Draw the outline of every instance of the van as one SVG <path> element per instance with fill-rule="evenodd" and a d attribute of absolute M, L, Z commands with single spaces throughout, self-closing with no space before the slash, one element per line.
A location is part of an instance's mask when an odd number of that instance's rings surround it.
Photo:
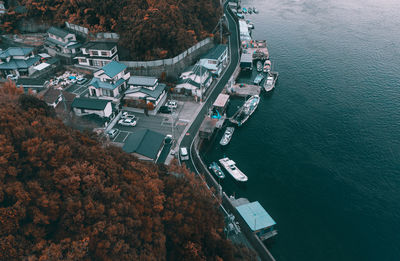
<path fill-rule="evenodd" d="M 188 160 L 189 160 L 189 157 L 188 152 L 186 147 L 182 147 L 181 149 L 180 147 L 180 157 L 181 161 Z"/>

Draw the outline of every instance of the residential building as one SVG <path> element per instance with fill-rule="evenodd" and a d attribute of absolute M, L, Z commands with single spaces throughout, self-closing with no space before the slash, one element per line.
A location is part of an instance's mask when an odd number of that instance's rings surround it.
<path fill-rule="evenodd" d="M 141 160 L 150 161 L 156 162 L 164 146 L 165 135 L 148 129 L 139 129 L 134 132 L 130 133 L 124 144 L 123 148 L 122 148 L 125 152 L 133 154 Z"/>
<path fill-rule="evenodd" d="M 4 78 L 8 75 L 13 75 L 18 77 L 23 76 L 30 76 L 33 72 L 33 67 L 40 63 L 40 57 L 33 54 L 33 48 L 29 47 L 10 47 L 4 51 L 0 51 L 0 77 Z"/>
<path fill-rule="evenodd" d="M 123 64 L 115 61 L 112 61 L 94 73 L 94 77 L 90 82 L 88 86 L 89 94 L 90 97 L 96 97 L 102 99 L 109 99 L 115 101 L 119 101 L 127 86 L 126 82 L 130 77 L 130 73 L 125 71 L 127 67 Z"/>
<path fill-rule="evenodd" d="M 0 16 L 1 16 L 7 13 L 7 11 L 4 4 L 4 1 L 0 1 Z"/>
<path fill-rule="evenodd" d="M 38 97 L 42 99 L 44 101 L 50 106 L 54 108 L 57 114 L 69 114 L 71 111 L 71 105 L 77 95 L 62 90 L 50 88 L 45 90 L 44 90 L 38 94 Z M 39 79 L 35 80 L 39 82 Z"/>
<path fill-rule="evenodd" d="M 201 58 L 199 62 L 201 66 L 203 66 L 209 70 L 212 74 L 219 77 L 224 67 L 226 67 L 228 62 L 228 50 L 227 45 L 222 44 L 218 44 L 220 45 L 217 45 Z"/>
<path fill-rule="evenodd" d="M 210 73 L 207 68 L 206 68 L 198 63 L 185 69 L 185 71 L 181 73 L 180 77 L 176 86 L 175 87 L 175 91 L 202 98 L 203 95 L 206 89 L 210 86 L 212 82 L 212 78 Z"/>
<path fill-rule="evenodd" d="M 130 76 L 128 83 L 128 89 L 125 93 L 124 102 L 126 106 L 135 107 L 139 107 L 144 104 L 152 104 L 156 109 L 165 101 L 166 97 L 166 85 L 158 82 L 158 79 L 154 77 L 138 76 Z"/>
<path fill-rule="evenodd" d="M 48 36 L 44 45 L 49 54 L 53 56 L 61 56 L 65 58 L 70 63 L 72 63 L 72 59 L 76 54 L 80 52 L 81 44 L 78 42 L 75 34 L 67 30 L 56 27 L 50 27 L 48 31 L 47 30 Z"/>
<path fill-rule="evenodd" d="M 78 64 L 84 66 L 90 66 L 100 68 L 104 66 L 112 61 L 119 61 L 117 46 L 116 42 L 89 42 L 81 47 L 81 53 L 74 58 L 78 60 Z"/>
<path fill-rule="evenodd" d="M 90 114 L 95 114 L 101 117 L 106 118 L 111 116 L 113 111 L 113 107 L 111 102 L 110 100 L 98 99 L 93 99 L 80 97 L 76 97 L 73 102 L 71 106 L 74 112 L 77 116 L 89 115 Z"/>
<path fill-rule="evenodd" d="M 16 86 L 18 87 L 22 86 L 23 87 L 25 92 L 29 92 L 27 91 L 29 90 L 34 93 L 38 93 L 46 89 L 49 83 L 49 81 L 44 78 L 19 78 L 16 82 Z"/>

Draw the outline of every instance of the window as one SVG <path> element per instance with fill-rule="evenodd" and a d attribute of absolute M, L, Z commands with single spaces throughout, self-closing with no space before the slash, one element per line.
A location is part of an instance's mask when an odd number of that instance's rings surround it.
<path fill-rule="evenodd" d="M 208 60 L 208 63 L 211 64 L 217 64 L 217 61 L 213 60 Z"/>
<path fill-rule="evenodd" d="M 98 56 L 98 51 L 91 51 L 91 55 L 94 56 Z"/>
<path fill-rule="evenodd" d="M 93 66 L 100 67 L 104 66 L 103 65 L 101 61 L 97 60 L 93 60 Z"/>
<path fill-rule="evenodd" d="M 102 92 L 103 96 L 114 97 L 113 92 L 112 90 L 102 89 Z"/>
<path fill-rule="evenodd" d="M 109 53 L 105 51 L 102 51 L 101 54 L 101 56 L 109 56 Z"/>

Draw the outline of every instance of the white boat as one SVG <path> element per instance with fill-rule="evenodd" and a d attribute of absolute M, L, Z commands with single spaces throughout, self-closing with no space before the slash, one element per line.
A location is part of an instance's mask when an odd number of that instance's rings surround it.
<path fill-rule="evenodd" d="M 264 75 L 261 73 L 259 73 L 255 78 L 253 82 L 258 85 L 259 83 L 260 85 L 260 82 L 264 79 Z"/>
<path fill-rule="evenodd" d="M 256 14 L 258 14 L 258 10 L 254 7 L 253 8 L 253 12 Z"/>
<path fill-rule="evenodd" d="M 234 131 L 234 127 L 227 127 L 223 136 L 220 141 L 220 145 L 224 146 L 228 144 L 230 141 L 232 137 Z"/>
<path fill-rule="evenodd" d="M 220 163 L 235 180 L 242 182 L 246 182 L 248 179 L 248 177 L 241 171 L 236 167 L 236 163 L 232 160 L 227 157 L 226 157 L 219 160 Z"/>
<path fill-rule="evenodd" d="M 270 71 L 271 69 L 271 62 L 270 60 L 266 60 L 264 63 L 263 71 L 266 73 Z"/>
<path fill-rule="evenodd" d="M 276 82 L 278 77 L 278 73 L 276 72 L 270 72 L 267 77 L 267 78 L 264 83 L 264 90 L 268 92 L 275 88 L 275 84 Z"/>
<path fill-rule="evenodd" d="M 259 95 L 253 95 L 247 100 L 246 101 L 242 107 L 234 114 L 230 120 L 231 122 L 240 126 L 248 120 L 248 119 L 253 113 L 256 109 L 259 103 L 260 99 Z"/>
<path fill-rule="evenodd" d="M 256 68 L 257 66 L 257 71 L 260 72 L 264 71 L 263 70 L 263 66 L 261 61 L 257 61 Z"/>

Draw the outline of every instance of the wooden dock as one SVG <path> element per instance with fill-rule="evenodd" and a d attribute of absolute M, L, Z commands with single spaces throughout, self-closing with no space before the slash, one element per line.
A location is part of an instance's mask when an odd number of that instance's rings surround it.
<path fill-rule="evenodd" d="M 256 85 L 252 85 L 240 83 L 241 84 L 235 84 L 232 86 L 227 88 L 227 93 L 233 96 L 237 96 L 244 97 L 255 95 L 260 95 L 261 90 L 261 86 Z"/>

